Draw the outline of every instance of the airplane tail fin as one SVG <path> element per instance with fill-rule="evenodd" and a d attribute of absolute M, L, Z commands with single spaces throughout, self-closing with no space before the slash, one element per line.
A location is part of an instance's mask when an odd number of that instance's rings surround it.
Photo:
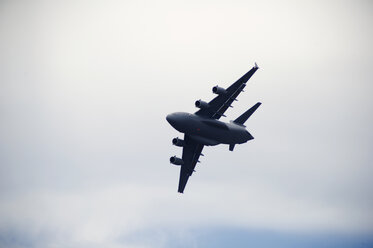
<path fill-rule="evenodd" d="M 234 123 L 238 124 L 243 125 L 247 120 L 256 110 L 261 104 L 260 102 L 256 103 L 255 105 L 245 112 L 243 114 L 233 121 Z"/>

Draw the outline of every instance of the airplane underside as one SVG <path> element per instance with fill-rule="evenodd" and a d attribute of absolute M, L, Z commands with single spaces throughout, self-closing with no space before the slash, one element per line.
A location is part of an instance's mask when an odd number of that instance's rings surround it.
<path fill-rule="evenodd" d="M 255 66 L 234 83 L 227 89 L 217 86 L 212 89 L 213 93 L 218 95 L 208 103 L 201 100 L 196 100 L 195 105 L 199 110 L 193 114 L 181 112 L 170 114 L 165 118 L 175 129 L 184 134 L 184 139 L 176 138 L 172 140 L 173 145 L 183 148 L 182 157 L 180 158 L 174 156 L 170 158 L 170 163 L 181 167 L 179 181 L 178 192 L 183 193 L 188 180 L 193 173 L 200 156 L 203 156 L 202 151 L 204 146 L 214 146 L 220 144 L 229 144 L 229 151 L 233 151 L 236 144 L 242 144 L 255 138 L 246 130 L 244 123 L 256 110 L 261 105 L 260 101 L 237 118 L 229 123 L 226 123 L 218 120 L 224 115 L 225 111 L 229 108 L 246 86 L 246 83 L 258 69 L 258 67 L 255 62 Z"/>

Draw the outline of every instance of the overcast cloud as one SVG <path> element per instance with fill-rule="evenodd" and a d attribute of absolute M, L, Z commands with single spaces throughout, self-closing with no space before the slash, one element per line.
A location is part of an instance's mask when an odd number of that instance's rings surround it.
<path fill-rule="evenodd" d="M 333 245 L 340 247 L 372 247 L 373 225 L 373 186 L 372 181 L 373 121 L 372 76 L 373 54 L 373 5 L 369 1 L 198 1 L 0 1 L 0 247 L 220 247 L 253 245 L 257 247 L 312 247 Z M 229 152 L 227 146 L 206 147 L 196 173 L 190 178 L 184 194 L 177 194 L 179 168 L 168 164 L 170 155 L 181 155 L 181 149 L 171 145 L 171 138 L 181 136 L 166 122 L 165 115 L 175 111 L 195 112 L 194 101 L 201 98 L 207 101 L 213 98 L 211 89 L 215 84 L 226 88 L 252 67 L 256 61 L 260 67 L 223 121 L 234 119 L 258 101 L 264 103 L 246 124 L 255 139 Z"/>

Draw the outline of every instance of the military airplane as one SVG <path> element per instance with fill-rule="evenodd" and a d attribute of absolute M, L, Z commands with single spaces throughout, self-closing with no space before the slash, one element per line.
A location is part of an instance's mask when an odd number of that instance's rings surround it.
<path fill-rule="evenodd" d="M 246 83 L 259 68 L 255 62 L 255 66 L 229 87 L 227 89 L 217 86 L 212 87 L 212 92 L 218 95 L 208 103 L 201 100 L 196 100 L 195 105 L 199 110 L 193 114 L 182 112 L 178 112 L 167 115 L 166 120 L 178 131 L 184 134 L 184 139 L 176 138 L 172 139 L 172 144 L 183 148 L 182 159 L 175 156 L 170 158 L 170 163 L 181 166 L 178 190 L 179 193 L 183 193 L 188 180 L 194 171 L 197 162 L 199 162 L 199 157 L 204 155 L 201 153 L 204 146 L 212 146 L 220 144 L 229 144 L 229 151 L 233 151 L 235 145 L 244 143 L 255 138 L 246 130 L 244 123 L 252 115 L 261 104 L 260 101 L 236 119 L 227 123 L 218 120 L 223 116 L 225 117 L 224 112 L 229 108 L 246 86 Z"/>

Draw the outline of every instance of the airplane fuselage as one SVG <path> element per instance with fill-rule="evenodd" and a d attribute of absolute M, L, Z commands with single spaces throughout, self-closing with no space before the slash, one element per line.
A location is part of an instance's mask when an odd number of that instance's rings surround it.
<path fill-rule="evenodd" d="M 232 122 L 231 123 L 227 123 L 214 119 L 206 118 L 193 114 L 182 112 L 178 112 L 169 114 L 166 118 L 170 125 L 180 132 L 184 133 L 188 135 L 193 139 L 199 143 L 206 145 L 229 144 L 241 144 L 253 139 L 253 136 L 247 131 L 243 125 L 239 125 Z"/>
<path fill-rule="evenodd" d="M 255 66 L 227 88 L 222 88 L 217 85 L 212 88 L 212 92 L 217 95 L 211 101 L 207 102 L 200 99 L 195 102 L 195 106 L 200 109 L 193 114 L 182 112 L 178 112 L 167 115 L 166 118 L 170 125 L 178 131 L 185 134 L 182 139 L 178 137 L 172 139 L 172 144 L 182 148 L 182 157 L 173 156 L 169 158 L 170 163 L 175 165 L 180 166 L 180 172 L 178 192 L 183 193 L 190 176 L 195 172 L 195 168 L 203 151 L 204 146 L 212 146 L 220 144 L 225 144 L 229 145 L 229 151 L 233 151 L 236 144 L 242 144 L 254 138 L 246 129 L 244 124 L 262 103 L 258 102 L 235 119 L 228 123 L 217 120 L 221 117 L 225 117 L 224 113 L 228 110 L 237 99 L 239 95 L 244 89 L 248 81 L 251 77 L 259 68 L 255 62 Z"/>

